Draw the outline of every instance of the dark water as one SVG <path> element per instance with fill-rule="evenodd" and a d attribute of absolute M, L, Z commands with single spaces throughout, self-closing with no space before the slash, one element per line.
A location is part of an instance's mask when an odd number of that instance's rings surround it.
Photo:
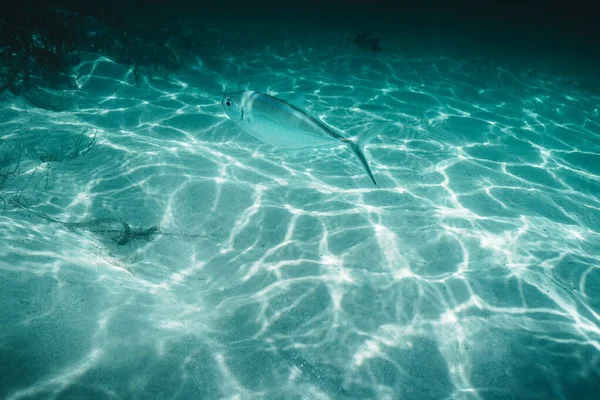
<path fill-rule="evenodd" d="M 595 399 L 600 391 L 600 96 L 597 13 L 590 4 L 550 2 L 366 3 L 330 2 L 117 2 L 19 3 L 4 7 L 0 24 L 0 398 L 127 399 Z M 348 137 L 377 134 L 363 149 L 378 184 L 374 186 L 343 142 L 294 154 L 259 141 L 233 124 L 219 103 L 223 92 L 252 89 L 286 100 Z"/>

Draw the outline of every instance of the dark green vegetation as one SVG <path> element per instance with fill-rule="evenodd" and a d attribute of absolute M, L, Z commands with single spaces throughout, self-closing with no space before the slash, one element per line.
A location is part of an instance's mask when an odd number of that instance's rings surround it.
<path fill-rule="evenodd" d="M 54 181 L 53 170 L 62 163 L 77 160 L 87 155 L 95 146 L 97 142 L 96 132 L 91 135 L 86 128 L 75 137 L 63 139 L 60 145 L 60 149 L 49 151 L 40 150 L 38 156 L 32 156 L 26 147 L 24 137 L 20 134 L 15 134 L 10 136 L 0 137 L 0 215 L 5 213 L 9 205 L 19 209 L 25 209 L 31 207 L 31 203 L 37 192 L 52 188 Z M 24 169 L 22 166 L 23 162 L 27 162 L 28 166 Z"/>
<path fill-rule="evenodd" d="M 142 78 L 164 77 L 175 71 L 187 68 L 199 62 L 198 54 L 207 54 L 207 48 L 214 52 L 216 42 L 207 30 L 192 21 L 169 23 L 159 19 L 126 17 L 110 14 L 87 15 L 40 3 L 16 2 L 3 8 L 0 18 L 0 97 L 9 93 L 24 98 L 32 105 L 54 111 L 63 111 L 65 101 L 77 95 L 76 68 L 81 62 L 104 56 L 132 70 L 138 85 Z M 74 222 L 64 222 L 38 210 L 43 193 L 53 190 L 57 171 L 60 167 L 86 156 L 97 146 L 97 136 L 86 129 L 79 133 L 68 134 L 61 141 L 55 133 L 49 141 L 57 145 L 41 146 L 33 128 L 30 135 L 24 132 L 27 142 L 20 133 L 0 133 L 0 217 L 9 217 L 11 212 L 26 212 L 71 230 L 86 231 L 119 245 L 125 245 L 137 240 L 152 240 L 158 235 L 175 235 L 161 232 L 158 227 L 136 228 L 116 218 L 95 218 Z M 29 146 L 28 141 L 38 144 Z"/>
<path fill-rule="evenodd" d="M 94 218 L 77 222 L 63 222 L 44 213 L 36 211 L 30 209 L 28 204 L 22 202 L 22 199 L 16 198 L 13 202 L 15 207 L 21 208 L 49 222 L 61 224 L 66 228 L 72 230 L 84 230 L 103 238 L 108 239 L 118 245 L 125 245 L 136 240 L 142 240 L 151 241 L 156 235 L 160 234 L 160 230 L 156 225 L 149 228 L 133 228 L 127 223 L 114 218 Z"/>
<path fill-rule="evenodd" d="M 23 153 L 23 140 L 21 136 L 21 140 L 17 142 L 16 141 L 0 140 L 0 205 L 2 208 L 1 214 L 6 211 L 7 204 L 2 194 L 5 187 L 10 178 L 14 177 L 19 173 L 22 151 Z"/>
<path fill-rule="evenodd" d="M 94 218 L 77 222 L 64 222 L 34 209 L 36 193 L 49 190 L 53 187 L 54 180 L 51 175 L 54 168 L 50 164 L 74 161 L 87 155 L 96 145 L 96 134 L 88 135 L 88 131 L 84 130 L 77 137 L 61 142 L 60 152 L 46 152 L 41 155 L 39 160 L 46 165 L 43 169 L 40 165 L 29 172 L 22 171 L 21 166 L 22 158 L 26 154 L 23 137 L 13 140 L 6 139 L 0 140 L 0 215 L 4 214 L 9 208 L 16 211 L 25 211 L 51 223 L 57 223 L 71 230 L 82 230 L 87 231 L 102 238 L 107 239 L 118 245 L 125 245 L 137 240 L 151 241 L 157 235 L 161 233 L 157 226 L 146 228 L 134 228 L 127 223 L 114 218 Z M 12 180 L 11 186 L 7 184 Z"/>
<path fill-rule="evenodd" d="M 49 223 L 58 224 L 71 231 L 87 231 L 102 240 L 106 240 L 119 246 L 123 246 L 140 240 L 152 241 L 159 235 L 175 236 L 185 240 L 194 240 L 202 236 L 193 234 L 162 232 L 158 226 L 142 227 L 135 227 L 128 223 L 113 217 L 89 218 L 74 222 L 66 222 L 39 210 L 40 206 L 44 201 L 39 199 L 54 189 L 57 171 L 61 166 L 75 161 L 79 161 L 97 147 L 97 134 L 86 129 L 80 133 L 71 137 L 67 137 L 60 141 L 60 146 L 53 150 L 35 150 L 27 148 L 25 138 L 20 134 L 16 134 L 9 137 L 0 138 L 0 217 L 10 217 L 11 212 L 20 213 L 24 212 L 44 220 Z"/>
<path fill-rule="evenodd" d="M 86 155 L 93 149 L 97 142 L 97 134 L 95 131 L 91 137 L 87 134 L 88 130 L 87 129 L 83 131 L 76 137 L 69 140 L 62 140 L 61 145 L 60 152 L 46 152 L 40 156 L 40 161 L 45 162 L 49 162 L 53 161 L 58 162 L 74 160 Z"/>
<path fill-rule="evenodd" d="M 164 76 L 197 62 L 196 54 L 208 44 L 206 32 L 199 26 L 182 23 L 167 23 L 147 19 L 143 21 L 126 20 L 110 17 L 99 19 L 54 7 L 18 2 L 0 13 L 0 93 L 8 90 L 18 95 L 32 85 L 55 89 L 76 89 L 72 69 L 80 60 L 81 52 L 91 52 L 105 56 L 134 69 L 135 77 L 160 75 Z"/>
<path fill-rule="evenodd" d="M 74 88 L 69 69 L 78 61 L 82 43 L 86 40 L 87 20 L 74 15 L 38 6 L 31 6 L 23 4 L 5 12 L 0 17 L 0 55 L 3 83 L 0 87 L 0 93 L 9 90 L 16 94 L 20 93 L 23 88 L 33 84 L 55 88 Z"/>

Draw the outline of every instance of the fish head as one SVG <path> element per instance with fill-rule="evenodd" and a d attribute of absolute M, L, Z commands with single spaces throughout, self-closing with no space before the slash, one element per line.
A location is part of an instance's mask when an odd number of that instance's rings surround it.
<path fill-rule="evenodd" d="M 237 122 L 241 121 L 244 117 L 244 110 L 243 106 L 244 100 L 247 95 L 248 91 L 240 91 L 227 93 L 221 98 L 221 104 L 228 117 L 234 121 Z"/>

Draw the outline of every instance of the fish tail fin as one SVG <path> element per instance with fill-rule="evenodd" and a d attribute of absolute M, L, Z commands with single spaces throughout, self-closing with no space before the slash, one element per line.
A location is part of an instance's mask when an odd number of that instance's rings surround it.
<path fill-rule="evenodd" d="M 348 140 L 347 142 L 349 146 L 361 163 L 363 167 L 374 184 L 377 185 L 377 183 L 373 175 L 367 160 L 360 145 L 352 141 Z"/>
<path fill-rule="evenodd" d="M 376 181 L 372 173 L 365 155 L 363 150 L 366 145 L 372 140 L 380 134 L 391 126 L 393 126 L 393 123 L 387 122 L 377 129 L 372 129 L 364 132 L 351 138 L 345 140 L 351 149 L 355 154 L 360 161 L 363 167 L 375 185 L 377 185 Z"/>

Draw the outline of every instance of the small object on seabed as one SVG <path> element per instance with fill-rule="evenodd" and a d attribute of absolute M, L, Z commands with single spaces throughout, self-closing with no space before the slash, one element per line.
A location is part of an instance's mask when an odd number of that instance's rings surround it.
<path fill-rule="evenodd" d="M 374 36 L 370 33 L 358 33 L 354 39 L 348 39 L 348 41 L 352 41 L 355 45 L 366 51 L 379 52 L 381 51 L 380 43 L 380 39 Z"/>

